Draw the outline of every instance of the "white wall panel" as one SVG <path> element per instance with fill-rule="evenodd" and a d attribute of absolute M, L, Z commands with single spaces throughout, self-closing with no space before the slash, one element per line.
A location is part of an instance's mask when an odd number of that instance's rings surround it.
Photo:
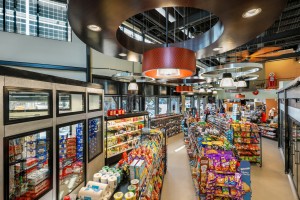
<path fill-rule="evenodd" d="M 72 42 L 68 42 L 42 38 L 4 32 L 0 32 L 0 60 L 11 61 L 23 62 L 36 63 L 56 65 L 60 65 L 86 68 L 86 45 L 77 38 L 75 34 L 72 34 Z"/>
<path fill-rule="evenodd" d="M 95 50 L 91 49 L 91 58 L 92 74 L 100 75 L 105 76 L 113 76 L 111 75 L 121 72 L 119 71 L 115 71 L 118 70 L 132 72 L 132 68 L 133 62 L 131 62 L 121 59 L 115 58 L 111 56 L 107 56 Z M 141 64 L 135 62 L 134 65 L 134 72 L 139 73 L 142 71 Z M 106 69 L 93 69 L 95 68 L 108 68 Z"/>

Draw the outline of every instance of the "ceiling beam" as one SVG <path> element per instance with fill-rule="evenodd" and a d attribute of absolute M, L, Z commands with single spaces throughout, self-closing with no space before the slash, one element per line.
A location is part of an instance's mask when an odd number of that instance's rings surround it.
<path fill-rule="evenodd" d="M 282 32 L 275 34 L 259 37 L 255 39 L 252 40 L 244 45 L 242 46 L 254 45 L 260 43 L 265 43 L 274 41 L 278 40 L 282 40 L 282 39 L 291 37 L 300 36 L 300 28 L 296 28 L 291 30 Z"/>
<path fill-rule="evenodd" d="M 174 32 L 177 28 L 187 26 L 185 25 L 190 25 L 195 23 L 204 22 L 210 19 L 210 15 L 213 18 L 209 12 L 200 11 L 196 13 L 189 16 L 187 16 L 184 18 L 176 21 L 171 24 L 169 28 L 169 32 Z"/>

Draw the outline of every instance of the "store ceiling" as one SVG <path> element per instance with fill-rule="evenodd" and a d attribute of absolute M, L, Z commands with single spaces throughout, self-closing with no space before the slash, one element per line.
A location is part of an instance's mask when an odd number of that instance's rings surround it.
<path fill-rule="evenodd" d="M 280 17 L 276 20 L 274 24 L 255 39 L 250 41 L 234 50 L 219 55 L 201 59 L 198 61 L 208 66 L 213 66 L 226 63 L 224 62 L 230 62 L 225 57 L 230 54 L 233 54 L 244 50 L 248 50 L 250 54 L 255 52 L 264 47 L 278 46 L 284 49 L 292 49 L 296 51 L 294 53 L 290 53 L 283 55 L 269 58 L 265 60 L 260 60 L 263 62 L 270 60 L 282 59 L 292 57 L 290 58 L 300 57 L 300 0 L 288 0 L 287 4 L 285 8 Z"/>
<path fill-rule="evenodd" d="M 212 50 L 220 45 L 224 47 L 223 51 L 231 50 L 247 42 L 255 37 L 268 28 L 279 16 L 288 0 L 258 0 L 246 1 L 234 0 L 226 1 L 210 0 L 209 3 L 205 0 L 192 0 L 188 1 L 178 0 L 163 1 L 157 0 L 150 1 L 146 0 L 134 1 L 136 0 L 115 0 L 114 3 L 108 0 L 95 1 L 91 0 L 71 0 L 69 4 L 69 20 L 75 34 L 82 40 L 93 48 L 105 54 L 133 61 L 141 61 L 141 57 L 135 53 L 140 54 L 150 49 L 162 46 L 166 43 L 166 27 L 168 27 L 168 42 L 172 46 L 188 48 L 197 52 L 197 58 L 201 58 L 209 56 L 214 56 L 218 53 Z M 242 18 L 243 13 L 251 8 L 259 7 L 263 10 L 258 16 L 248 20 Z M 136 37 L 147 35 L 146 39 L 153 44 L 136 41 L 125 34 L 125 29 L 136 32 Z M 169 13 L 175 20 L 169 18 L 169 22 L 164 16 L 165 10 L 158 10 L 153 8 L 168 7 Z M 97 33 L 87 30 L 87 26 L 95 24 L 103 29 Z M 124 57 L 117 56 L 125 51 L 128 55 Z M 209 10 L 217 15 L 217 17 L 213 14 L 203 10 Z M 194 8 L 182 8 L 183 6 L 192 7 Z M 173 5 L 179 6 L 177 7 L 169 7 Z M 117 28 L 126 20 L 120 28 Z M 203 58 L 200 61 L 206 62 Z"/>

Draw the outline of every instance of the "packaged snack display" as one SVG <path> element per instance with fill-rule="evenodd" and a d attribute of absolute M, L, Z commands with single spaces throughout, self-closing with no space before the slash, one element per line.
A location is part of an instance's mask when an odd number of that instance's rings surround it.
<path fill-rule="evenodd" d="M 106 150 L 106 164 L 111 164 L 115 162 L 121 158 L 121 153 L 129 151 L 133 149 L 138 145 L 142 129 L 145 125 L 145 121 L 148 113 L 141 112 L 143 113 L 138 113 L 134 115 L 128 114 L 117 116 L 106 117 L 106 138 L 105 142 Z"/>
<path fill-rule="evenodd" d="M 241 123 L 236 123 L 232 124 L 232 126 L 234 130 L 234 143 L 238 152 L 239 158 L 239 160 L 245 160 L 251 162 L 257 163 L 261 166 L 262 165 L 261 152 L 261 135 L 259 132 L 259 128 L 256 124 L 252 123 L 243 123 L 239 122 Z"/>
<path fill-rule="evenodd" d="M 4 191 L 7 196 L 4 198 L 13 200 L 22 199 L 30 200 L 35 199 L 52 188 L 52 181 L 51 177 L 52 173 L 52 163 L 49 159 L 53 156 L 50 152 L 50 145 L 52 145 L 51 134 L 50 130 L 43 131 L 39 131 L 28 134 L 26 133 L 20 136 L 16 136 L 5 138 L 5 143 L 8 144 L 8 149 L 4 149 L 7 151 L 9 160 L 8 161 L 7 171 L 5 173 L 9 174 L 7 182 L 8 183 L 7 187 L 8 191 Z"/>
<path fill-rule="evenodd" d="M 58 199 L 62 199 L 84 181 L 84 169 L 85 171 L 84 162 L 85 162 L 84 153 L 85 136 L 84 131 L 84 122 L 79 122 L 69 125 L 63 125 L 58 128 L 58 138 L 59 156 L 58 160 L 59 166 L 58 170 L 59 176 L 59 182 L 58 186 L 59 190 L 59 194 Z"/>
<path fill-rule="evenodd" d="M 165 135 L 160 130 L 154 129 L 148 129 L 148 132 L 142 133 L 140 141 L 139 146 L 135 148 L 127 155 L 127 152 L 123 153 L 122 159 L 121 159 L 116 166 L 117 169 L 122 169 L 123 173 L 123 179 L 130 184 L 128 188 L 128 192 L 133 192 L 135 197 L 134 199 L 140 199 L 144 200 L 153 199 L 159 199 L 159 195 L 162 188 L 164 175 L 166 170 L 166 158 Z"/>
<path fill-rule="evenodd" d="M 230 137 L 228 129 L 226 132 L 218 131 L 214 124 L 210 124 L 206 125 L 202 123 L 191 124 L 189 131 L 189 135 L 185 139 L 187 146 L 187 150 L 189 155 L 193 181 L 198 199 L 213 200 L 234 199 L 239 200 L 243 199 L 243 195 L 250 191 L 245 191 L 242 182 L 242 174 L 239 168 L 239 161 L 240 157 L 237 150 L 244 148 L 244 145 L 241 144 L 236 147 L 232 144 L 237 137 L 236 131 L 243 133 L 238 135 L 246 137 L 257 136 L 257 132 L 251 132 L 251 125 L 240 126 L 237 124 L 233 124 L 232 129 L 236 130 L 232 132 Z M 249 143 L 249 147 L 253 148 L 257 148 L 257 145 Z M 232 142 L 228 141 L 232 139 Z"/>

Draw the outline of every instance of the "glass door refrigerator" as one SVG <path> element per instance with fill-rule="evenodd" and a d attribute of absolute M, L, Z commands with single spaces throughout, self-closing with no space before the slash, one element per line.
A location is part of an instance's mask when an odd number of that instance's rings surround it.
<path fill-rule="evenodd" d="M 68 123 L 57 126 L 57 139 L 56 143 L 57 147 L 57 167 L 57 195 L 59 200 L 62 200 L 65 196 L 69 194 L 74 190 L 80 185 L 85 182 L 86 171 L 85 166 L 86 160 L 85 141 L 85 120 Z"/>
<path fill-rule="evenodd" d="M 4 183 L 5 181 L 4 190 L 4 200 L 19 200 L 23 199 L 30 200 L 39 199 L 52 189 L 53 181 L 52 175 L 53 173 L 53 167 L 52 157 L 53 159 L 52 147 L 53 143 L 52 138 L 52 128 L 44 129 L 20 134 L 4 138 Z"/>
<path fill-rule="evenodd" d="M 300 160 L 299 155 L 300 157 L 300 122 L 297 121 L 292 118 L 290 118 L 290 128 L 291 140 L 290 145 L 291 143 L 290 160 L 290 171 L 294 185 L 298 194 L 299 197 L 300 195 L 300 165 L 299 167 Z"/>

